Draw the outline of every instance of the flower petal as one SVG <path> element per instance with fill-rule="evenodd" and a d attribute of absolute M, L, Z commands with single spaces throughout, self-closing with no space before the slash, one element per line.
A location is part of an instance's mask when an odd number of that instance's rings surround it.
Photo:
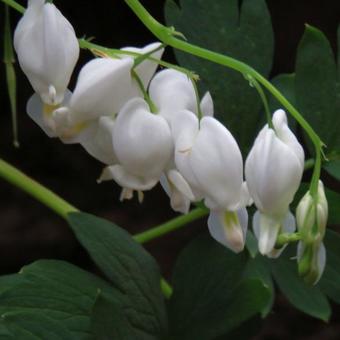
<path fill-rule="evenodd" d="M 233 212 L 225 211 L 211 211 L 208 220 L 208 225 L 209 231 L 212 237 L 218 242 L 227 247 L 236 253 L 241 252 L 244 248 L 246 236 L 248 221 L 248 214 L 246 209 L 242 207 L 237 213 Z"/>
<path fill-rule="evenodd" d="M 195 91 L 189 78 L 184 74 L 178 71 L 171 69 L 166 69 L 157 73 L 150 83 L 149 93 L 152 100 L 158 109 L 160 114 L 170 123 L 172 117 L 177 111 L 186 110 L 193 112 L 197 114 L 197 107 Z"/>
<path fill-rule="evenodd" d="M 118 113 L 124 104 L 133 97 L 140 96 L 140 92 L 136 83 L 131 77 L 131 69 L 133 62 L 132 58 L 117 59 L 105 58 L 97 58 L 87 63 L 82 69 L 79 74 L 76 87 L 72 96 L 70 103 L 70 108 L 72 112 L 72 123 L 77 123 L 82 122 L 106 115 L 108 116 Z"/>
<path fill-rule="evenodd" d="M 204 117 L 200 123 L 200 129 L 190 155 L 190 165 L 193 172 L 205 197 L 205 203 L 210 209 L 217 210 L 233 210 L 237 208 L 241 199 L 242 186 L 243 180 L 243 165 L 241 152 L 234 138 L 228 130 L 220 123 L 215 119 L 211 117 Z"/>
<path fill-rule="evenodd" d="M 214 113 L 214 106 L 212 98 L 210 92 L 208 92 L 210 91 L 206 92 L 201 100 L 200 106 L 201 108 L 201 110 L 204 116 L 209 116 L 213 117 Z"/>

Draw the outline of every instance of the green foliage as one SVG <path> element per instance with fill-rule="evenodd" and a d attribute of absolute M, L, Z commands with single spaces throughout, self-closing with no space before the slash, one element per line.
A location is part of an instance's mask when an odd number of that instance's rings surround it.
<path fill-rule="evenodd" d="M 89 214 L 81 213 L 71 213 L 69 216 L 69 223 L 79 241 L 87 250 L 94 261 L 114 286 L 120 293 L 119 299 L 121 304 L 121 310 L 130 324 L 130 327 L 134 330 L 136 339 L 156 339 L 166 332 L 167 326 L 166 312 L 163 298 L 160 288 L 160 275 L 158 266 L 153 257 L 146 252 L 142 246 L 135 242 L 127 232 L 112 223 Z"/>
<path fill-rule="evenodd" d="M 334 55 L 329 42 L 323 33 L 319 30 L 306 24 L 305 32 L 299 45 L 297 53 L 296 68 L 296 79 L 295 84 L 297 105 L 307 120 L 319 135 L 328 148 L 327 152 L 340 149 L 340 134 L 339 136 L 340 121 L 338 118 L 338 114 L 340 107 L 337 102 L 337 73 Z"/>
<path fill-rule="evenodd" d="M 167 0 L 165 7 L 165 15 L 167 24 L 173 26 L 185 35 L 189 42 L 238 59 L 249 64 L 264 75 L 268 76 L 272 65 L 273 47 L 273 36 L 270 16 L 264 0 L 244 0 L 240 12 L 237 0 L 216 0 L 212 2 L 204 0 L 180 0 L 180 8 L 171 0 Z M 246 152 L 251 145 L 256 134 L 254 127 L 257 123 L 260 117 L 261 102 L 257 92 L 242 75 L 237 72 L 176 50 L 175 55 L 182 66 L 197 72 L 212 95 L 214 101 L 216 117 L 226 124 L 237 140 L 242 150 Z"/>
<path fill-rule="evenodd" d="M 222 336 L 230 331 L 251 317 L 261 312 L 270 297 L 270 293 L 260 280 L 254 279 L 243 279 L 243 272 L 247 259 L 245 253 L 236 255 L 216 242 L 209 236 L 201 236 L 195 240 L 183 251 L 178 260 L 174 270 L 173 281 L 174 292 L 169 305 L 170 331 L 174 339 L 194 339 L 207 340 Z"/>

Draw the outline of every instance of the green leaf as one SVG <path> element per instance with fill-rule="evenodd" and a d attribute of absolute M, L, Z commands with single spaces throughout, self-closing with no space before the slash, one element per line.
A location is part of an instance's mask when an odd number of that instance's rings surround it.
<path fill-rule="evenodd" d="M 241 10 L 239 10 L 239 0 L 216 0 L 212 2 L 204 0 L 181 0 L 179 8 L 173 0 L 168 0 L 165 5 L 165 16 L 167 24 L 173 26 L 185 35 L 189 42 L 238 59 L 251 65 L 263 75 L 268 76 L 272 65 L 273 47 L 273 35 L 270 16 L 264 0 L 243 0 Z M 224 123 L 233 134 L 244 153 L 250 147 L 256 134 L 255 127 L 259 118 L 259 111 L 262 105 L 257 91 L 249 85 L 242 74 L 227 68 L 182 52 L 175 50 L 175 54 L 179 63 L 183 66 L 198 73 L 205 86 L 211 93 L 214 101 L 215 111 L 215 116 Z M 240 122 L 247 122 L 241 125 Z"/>
<path fill-rule="evenodd" d="M 123 297 L 119 297 L 118 295 L 113 295 L 106 291 L 100 291 L 93 309 L 92 322 L 92 326 L 93 334 L 95 334 L 97 339 L 103 340 L 120 339 L 118 340 L 142 339 L 144 338 L 138 338 L 138 331 L 137 333 L 122 312 L 122 308 L 124 308 L 124 304 Z"/>
<path fill-rule="evenodd" d="M 216 242 L 209 236 L 202 236 L 193 241 L 181 254 L 176 264 L 173 279 L 173 285 L 174 291 L 169 304 L 170 330 L 171 334 L 175 339 L 188 340 L 196 339 L 205 340 L 214 339 L 227 333 L 262 310 L 271 296 L 260 280 L 242 279 L 243 270 L 247 259 L 245 253 L 236 255 Z"/>
<path fill-rule="evenodd" d="M 299 44 L 298 48 L 296 64 L 296 79 L 295 83 L 297 106 L 305 117 L 328 147 L 328 151 L 336 150 L 340 150 L 340 136 L 339 132 L 340 126 L 340 121 L 336 104 L 337 96 L 336 90 L 337 74 L 336 66 L 333 52 L 329 42 L 323 33 L 319 30 L 306 24 L 305 32 L 302 39 Z"/>
<path fill-rule="evenodd" d="M 167 328 L 167 320 L 164 300 L 160 288 L 160 275 L 158 266 L 153 257 L 146 252 L 143 247 L 136 243 L 128 233 L 124 230 L 106 220 L 98 218 L 92 215 L 83 213 L 71 213 L 68 217 L 69 223 L 79 241 L 87 250 L 94 261 L 112 283 L 117 290 L 125 297 L 123 310 L 127 318 L 138 334 L 138 339 L 157 339 L 165 333 Z"/>
<path fill-rule="evenodd" d="M 13 335 L 16 340 L 38 340 L 42 339 L 55 340 L 75 340 L 74 334 L 61 322 L 58 322 L 47 316 L 42 312 L 38 313 L 24 312 L 11 312 L 2 314 L 2 322 Z M 76 339 L 80 339 L 77 336 Z"/>
<path fill-rule="evenodd" d="M 273 282 L 271 274 L 269 260 L 259 254 L 256 258 L 251 258 L 249 259 L 244 271 L 244 278 L 251 278 L 260 280 L 268 289 L 270 294 L 270 297 L 267 302 L 262 311 L 262 316 L 264 317 L 268 315 L 272 308 L 274 302 L 275 294 Z"/>
<path fill-rule="evenodd" d="M 321 279 L 318 285 L 323 292 L 330 298 L 337 303 L 340 304 L 340 265 L 339 267 L 340 259 L 340 235 L 332 230 L 327 230 L 324 242 L 325 244 L 327 257 L 325 270 Z"/>
<path fill-rule="evenodd" d="M 327 172 L 339 181 L 340 181 L 340 160 L 332 160 L 328 162 L 322 167 L 327 171 Z"/>
<path fill-rule="evenodd" d="M 83 270 L 65 262 L 49 260 L 42 260 L 25 267 L 14 277 L 7 277 L 6 280 L 8 284 L 6 289 L 0 291 L 0 314 L 15 313 L 7 320 L 13 320 L 12 316 L 18 313 L 23 317 L 27 314 L 33 324 L 34 315 L 38 316 L 43 315 L 50 319 L 55 325 L 59 324 L 62 329 L 66 328 L 75 339 L 90 339 L 90 317 L 95 300 L 98 293 L 98 289 L 110 289 L 110 287 L 106 282 Z"/>
<path fill-rule="evenodd" d="M 298 276 L 296 259 L 292 260 L 281 255 L 281 257 L 271 262 L 273 276 L 281 291 L 286 297 L 290 303 L 298 309 L 307 314 L 325 321 L 328 321 L 331 314 L 331 309 L 327 299 L 317 286 L 309 286 L 303 282 L 303 280 Z M 285 255 L 287 255 L 287 250 L 285 250 Z"/>

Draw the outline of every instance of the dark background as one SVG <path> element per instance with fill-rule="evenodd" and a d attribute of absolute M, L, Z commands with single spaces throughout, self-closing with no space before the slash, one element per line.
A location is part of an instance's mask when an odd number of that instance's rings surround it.
<path fill-rule="evenodd" d="M 146 193 L 144 202 L 141 206 L 135 200 L 122 203 L 118 200 L 120 189 L 112 182 L 97 185 L 96 180 L 103 166 L 91 157 L 78 145 L 64 145 L 57 140 L 48 138 L 25 114 L 26 101 L 33 92 L 21 70 L 16 65 L 18 86 L 18 117 L 20 149 L 14 148 L 12 142 L 11 121 L 6 89 L 4 67 L 0 67 L 0 156 L 20 168 L 27 174 L 45 185 L 82 210 L 104 217 L 127 229 L 130 233 L 137 233 L 163 222 L 176 215 L 171 211 L 167 197 L 159 187 Z M 0 274 L 16 272 L 24 265 L 41 258 L 51 258 L 67 260 L 89 270 L 95 270 L 90 260 L 75 239 L 65 222 L 46 208 L 21 191 L 0 180 Z M 336 32 L 340 19 L 340 1 L 285 0 L 268 0 L 267 3 L 272 16 L 276 44 L 272 76 L 280 73 L 293 71 L 297 44 L 303 32 L 305 22 L 315 26 L 326 34 L 336 52 Z M 120 47 L 128 45 L 142 46 L 155 40 L 152 36 L 135 17 L 122 0 L 92 1 L 81 0 L 65 1 L 54 1 L 58 7 L 74 26 L 78 37 L 87 36 L 94 36 L 96 42 L 109 47 Z M 335 308 L 331 322 L 326 324 L 306 316 L 290 307 L 283 297 L 279 296 L 272 313 L 265 321 L 261 335 L 256 339 L 340 339 L 339 319 L 336 315 L 340 310 Z M 180 250 L 198 233 L 206 229 L 206 222 L 202 220 L 183 229 L 156 241 L 150 242 L 146 247 L 157 259 L 165 276 L 170 277 L 172 267 Z M 143 1 L 143 3 L 157 19 L 163 22 L 163 1 Z M 76 75 L 81 67 L 91 56 L 89 52 L 82 50 L 80 60 L 74 73 Z M 11 16 L 13 29 L 20 16 L 13 9 Z M 1 37 L 3 26 L 3 6 L 0 10 Z M 170 50 L 165 57 L 173 62 L 173 55 Z M 74 86 L 75 77 L 73 77 L 70 88 Z"/>

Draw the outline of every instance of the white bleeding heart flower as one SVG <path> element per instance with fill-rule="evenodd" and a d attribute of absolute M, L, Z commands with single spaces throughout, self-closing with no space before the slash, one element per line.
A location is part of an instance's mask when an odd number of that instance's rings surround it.
<path fill-rule="evenodd" d="M 39 95 L 44 103 L 51 105 L 56 105 L 62 102 L 72 73 L 79 56 L 79 45 L 73 27 L 69 22 L 53 4 L 47 3 L 43 0 L 29 0 L 27 9 L 16 27 L 14 35 L 14 47 L 18 56 L 19 63 L 22 69 L 28 78 L 33 88 Z"/>
<path fill-rule="evenodd" d="M 160 114 L 170 123 L 172 118 L 176 112 L 183 110 L 187 110 L 197 114 L 197 100 L 194 88 L 192 83 L 188 76 L 181 72 L 173 69 L 166 69 L 157 73 L 151 81 L 150 84 L 149 91 L 150 97 L 158 109 Z M 203 115 L 209 116 L 213 116 L 213 102 L 210 94 L 208 91 L 202 99 L 200 105 Z"/>
<path fill-rule="evenodd" d="M 258 218 L 261 222 L 258 233 L 259 237 L 259 251 L 263 254 L 269 254 L 274 248 L 278 234 L 282 228 L 289 209 L 289 205 L 292 201 L 301 181 L 304 167 L 304 153 L 303 149 L 292 132 L 288 127 L 286 113 L 282 110 L 277 110 L 273 116 L 273 124 L 275 131 L 266 125 L 260 132 L 247 158 L 245 166 L 245 176 L 250 194 L 261 216 Z"/>
<path fill-rule="evenodd" d="M 103 173 L 100 180 L 114 179 L 123 189 L 121 198 L 131 198 L 134 190 L 140 192 L 152 189 L 160 179 L 161 175 L 171 158 L 173 150 L 171 134 L 170 129 L 165 119 L 158 115 L 151 113 L 148 105 L 142 98 L 134 98 L 125 104 L 115 120 L 113 131 L 113 144 L 118 163 L 104 169 Z"/>
<path fill-rule="evenodd" d="M 248 213 L 242 209 L 248 204 L 249 198 L 246 186 L 243 181 L 243 164 L 241 152 L 233 136 L 222 124 L 212 117 L 203 117 L 200 122 L 195 114 L 189 111 L 180 111 L 173 118 L 171 122 L 173 136 L 175 143 L 175 163 L 178 170 L 190 186 L 196 201 L 204 197 L 204 203 L 212 211 L 209 220 L 209 229 L 213 237 L 236 252 L 240 251 L 244 248 L 247 223 L 247 218 L 241 217 Z"/>

